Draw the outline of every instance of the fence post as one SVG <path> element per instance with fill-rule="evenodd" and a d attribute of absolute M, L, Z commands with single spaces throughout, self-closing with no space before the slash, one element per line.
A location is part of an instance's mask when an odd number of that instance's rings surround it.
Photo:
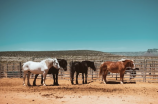
<path fill-rule="evenodd" d="M 20 72 L 20 77 L 19 75 L 20 79 L 22 76 L 22 72 L 21 61 L 19 64 Z"/>
<path fill-rule="evenodd" d="M 144 67 L 143 78 L 143 82 L 146 82 L 146 70 L 147 62 L 146 64 L 147 60 L 144 59 Z"/>
<path fill-rule="evenodd" d="M 8 61 L 7 64 L 7 68 L 6 77 L 8 77 Z"/>
<path fill-rule="evenodd" d="M 1 77 L 2 71 L 1 64 L 0 62 L 0 79 Z"/>
<path fill-rule="evenodd" d="M 92 81 L 93 79 L 93 70 L 91 68 L 92 72 Z"/>

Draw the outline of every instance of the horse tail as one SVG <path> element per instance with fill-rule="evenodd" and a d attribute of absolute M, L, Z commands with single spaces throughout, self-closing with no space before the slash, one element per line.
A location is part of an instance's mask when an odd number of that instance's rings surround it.
<path fill-rule="evenodd" d="M 105 73 L 104 67 L 105 67 L 103 63 L 102 63 L 100 67 L 99 76 L 103 75 L 104 71 Z"/>

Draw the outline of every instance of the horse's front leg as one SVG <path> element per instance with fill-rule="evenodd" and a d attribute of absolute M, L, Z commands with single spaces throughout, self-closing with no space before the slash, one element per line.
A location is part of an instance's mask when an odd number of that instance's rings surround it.
<path fill-rule="evenodd" d="M 87 73 L 85 73 L 85 84 L 87 84 Z"/>
<path fill-rule="evenodd" d="M 58 83 L 58 74 L 59 70 L 56 74 L 56 85 L 60 85 Z"/>
<path fill-rule="evenodd" d="M 84 84 L 84 73 L 82 73 L 82 84 Z"/>
<path fill-rule="evenodd" d="M 33 86 L 36 86 L 36 80 L 39 74 L 36 74 L 33 82 Z"/>
<path fill-rule="evenodd" d="M 78 77 L 79 73 L 77 71 L 76 73 L 76 84 L 78 84 Z"/>
<path fill-rule="evenodd" d="M 31 86 L 29 79 L 30 77 L 31 72 L 28 72 L 27 79 L 27 85 L 30 86 Z"/>
<path fill-rule="evenodd" d="M 53 85 L 55 85 L 56 84 L 55 79 L 55 74 L 53 74 L 52 73 L 54 82 Z"/>
<path fill-rule="evenodd" d="M 45 82 L 46 78 L 47 72 L 44 72 L 43 75 L 43 86 L 46 86 Z"/>
<path fill-rule="evenodd" d="M 25 87 L 25 84 L 26 72 L 24 72 L 23 77 L 23 84 Z"/>
<path fill-rule="evenodd" d="M 120 72 L 120 84 L 121 84 L 125 83 L 123 81 L 124 75 L 125 74 Z"/>

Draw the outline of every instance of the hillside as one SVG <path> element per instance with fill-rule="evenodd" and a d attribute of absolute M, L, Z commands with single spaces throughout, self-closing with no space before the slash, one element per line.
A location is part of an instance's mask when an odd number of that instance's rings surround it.
<path fill-rule="evenodd" d="M 109 53 L 99 51 L 87 50 L 67 50 L 65 51 L 14 51 L 0 52 L 0 56 L 15 57 L 19 56 L 20 57 L 46 57 L 61 56 L 118 56 L 120 55 L 116 55 Z"/>
<path fill-rule="evenodd" d="M 109 53 L 117 55 L 126 56 L 146 56 L 144 55 L 148 52 L 142 51 L 144 52 L 109 52 Z"/>

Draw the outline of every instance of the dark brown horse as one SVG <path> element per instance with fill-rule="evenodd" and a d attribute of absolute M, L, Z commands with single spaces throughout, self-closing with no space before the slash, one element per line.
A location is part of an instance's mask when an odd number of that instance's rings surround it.
<path fill-rule="evenodd" d="M 51 67 L 48 72 L 47 74 L 52 74 L 53 75 L 54 83 L 53 85 L 59 85 L 58 82 L 58 77 L 59 69 L 54 68 L 56 67 Z M 60 67 L 61 67 L 65 70 L 63 71 L 67 71 L 67 61 L 64 59 L 57 59 L 59 63 Z M 36 80 L 39 74 L 36 74 L 33 82 L 33 85 L 36 86 Z M 43 81 L 43 76 L 41 76 L 41 85 Z"/>
<path fill-rule="evenodd" d="M 126 69 L 130 68 L 133 69 L 135 68 L 135 65 L 133 61 L 131 60 L 127 60 L 124 59 L 120 60 L 117 62 L 108 61 L 101 64 L 100 69 L 100 70 L 99 74 L 103 76 L 104 82 L 104 83 L 108 82 L 106 81 L 106 77 L 108 72 L 109 71 L 113 73 L 120 73 L 120 83 L 123 84 L 124 72 L 125 74 Z"/>
<path fill-rule="evenodd" d="M 74 74 L 76 71 L 76 84 L 78 84 L 78 77 L 79 73 L 82 73 L 82 82 L 83 84 L 87 84 L 87 77 L 88 71 L 88 67 L 92 68 L 95 72 L 96 70 L 94 63 L 95 62 L 89 61 L 84 61 L 80 62 L 74 61 L 76 62 L 71 62 L 70 65 L 70 75 L 71 79 L 69 80 L 71 80 L 71 84 L 75 84 L 73 82 L 74 78 Z M 85 75 L 85 82 L 84 79 L 84 73 Z"/>

